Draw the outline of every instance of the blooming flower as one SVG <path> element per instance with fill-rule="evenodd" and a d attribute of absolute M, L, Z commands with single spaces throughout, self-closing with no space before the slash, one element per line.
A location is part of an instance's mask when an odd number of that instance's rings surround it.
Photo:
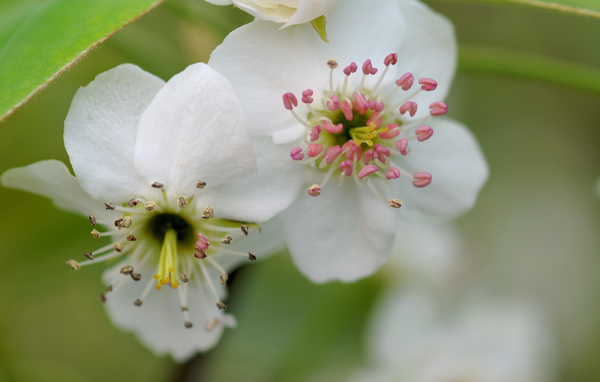
<path fill-rule="evenodd" d="M 325 44 L 304 25 L 279 31 L 270 23 L 257 20 L 232 32 L 212 54 L 210 64 L 231 80 L 241 102 L 256 151 L 268 151 L 272 160 L 266 166 L 259 162 L 258 181 L 280 189 L 277 200 L 296 200 L 282 215 L 286 242 L 295 262 L 302 272 L 315 282 L 334 280 L 351 281 L 371 274 L 383 264 L 389 255 L 398 216 L 410 221 L 412 217 L 456 217 L 472 207 L 488 173 L 486 162 L 474 137 L 462 124 L 444 117 L 448 106 L 442 101 L 448 91 L 455 70 L 456 47 L 452 26 L 447 20 L 419 2 L 408 0 L 383 0 L 374 5 L 368 0 L 342 2 L 328 21 L 330 43 Z M 303 182 L 309 191 L 297 196 Z"/>
<path fill-rule="evenodd" d="M 377 308 L 367 332 L 368 353 L 372 368 L 357 375 L 352 382 L 375 381 L 381 382 L 392 381 L 429 382 L 446 381 L 467 381 L 490 382 L 510 381 L 519 382 L 549 382 L 557 379 L 557 346 L 546 316 L 530 302 L 519 300 L 504 300 L 492 302 L 475 298 L 468 299 L 454 306 L 454 311 L 446 311 L 430 297 L 409 287 L 388 292 Z"/>
<path fill-rule="evenodd" d="M 169 353 L 180 362 L 196 352 L 208 349 L 216 343 L 224 327 L 235 325 L 234 317 L 224 314 L 225 305 L 222 301 L 228 272 L 246 259 L 255 260 L 256 256 L 247 249 L 261 250 L 256 240 L 245 240 L 258 226 L 250 221 L 273 215 L 266 199 L 247 198 L 254 193 L 230 186 L 238 179 L 256 173 L 256 163 L 239 104 L 231 87 L 225 78 L 204 64 L 192 65 L 167 83 L 133 65 L 125 64 L 103 73 L 76 93 L 65 122 L 64 142 L 76 177 L 60 161 L 50 160 L 6 171 L 1 178 L 3 186 L 21 189 L 51 198 L 58 207 L 86 215 L 93 228 L 91 235 L 97 240 L 108 236 L 113 242 L 85 254 L 86 261 L 70 259 L 66 263 L 75 270 L 88 265 L 121 258 L 121 263 L 105 273 L 106 291 L 99 296 L 117 325 L 137 333 L 141 340 L 158 353 Z"/>
<path fill-rule="evenodd" d="M 321 16 L 329 17 L 338 5 L 341 0 L 207 0 L 208 2 L 218 5 L 225 5 L 232 4 L 259 19 L 270 21 L 277 23 L 283 23 L 282 28 L 293 25 L 301 24 L 309 22 Z"/>

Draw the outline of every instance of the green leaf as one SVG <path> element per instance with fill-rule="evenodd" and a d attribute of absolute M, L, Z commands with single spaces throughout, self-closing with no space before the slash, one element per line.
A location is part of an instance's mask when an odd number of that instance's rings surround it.
<path fill-rule="evenodd" d="M 462 71 L 487 73 L 532 79 L 600 93 L 600 70 L 595 68 L 568 61 L 553 58 L 541 55 L 510 50 L 469 45 L 462 45 L 460 49 L 459 62 L 459 69 Z"/>
<path fill-rule="evenodd" d="M 38 0 L 1 0 L 0 5 L 0 122 L 22 105 L 62 72 L 73 65 L 93 48 L 125 25 L 141 16 L 162 2 L 162 0 Z"/>
<path fill-rule="evenodd" d="M 600 1 L 596 0 L 525 0 L 457 0 L 461 2 L 484 3 L 518 5 L 545 9 L 555 11 L 592 17 L 600 19 Z M 443 0 L 446 1 L 458 1 L 456 0 Z"/>

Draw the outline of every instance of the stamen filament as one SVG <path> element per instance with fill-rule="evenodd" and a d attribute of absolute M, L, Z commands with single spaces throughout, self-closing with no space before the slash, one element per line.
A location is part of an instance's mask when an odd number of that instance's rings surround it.
<path fill-rule="evenodd" d="M 204 310 L 206 314 L 208 323 L 212 321 L 213 320 L 213 316 L 211 315 L 212 309 L 208 302 L 208 297 L 205 290 L 205 287 L 199 277 L 195 277 L 194 276 L 197 287 L 199 289 L 201 296 L 202 294 L 202 299 L 204 306 Z"/>
<path fill-rule="evenodd" d="M 213 294 L 213 295 L 217 302 L 221 302 L 215 287 L 210 279 L 210 276 L 203 263 L 203 261 L 198 261 L 199 266 L 209 287 L 209 288 Z"/>
<path fill-rule="evenodd" d="M 372 183 L 367 178 L 367 180 L 366 184 L 375 195 L 381 200 L 386 203 L 390 202 L 389 201 L 383 198 Z"/>
<path fill-rule="evenodd" d="M 387 65 L 381 74 L 378 80 L 371 91 L 371 95 L 373 99 L 377 99 L 376 92 L 386 74 L 389 68 Z"/>
<path fill-rule="evenodd" d="M 79 263 L 80 266 L 86 266 L 86 265 L 99 263 L 119 256 L 124 254 L 123 252 L 119 252 L 121 253 L 114 251 L 116 252 L 106 254 L 106 255 L 96 258 L 93 259 L 95 260 L 87 260 Z"/>

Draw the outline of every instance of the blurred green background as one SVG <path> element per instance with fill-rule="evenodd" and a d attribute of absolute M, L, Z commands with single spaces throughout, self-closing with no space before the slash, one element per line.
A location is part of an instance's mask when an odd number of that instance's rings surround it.
<path fill-rule="evenodd" d="M 87 220 L 55 209 L 47 199 L 0 187 L 0 232 L 2 281 L 0 285 L 0 381 L 336 381 L 348 376 L 364 364 L 363 327 L 374 300 L 383 289 L 384 279 L 380 274 L 351 285 L 333 284 L 314 286 L 296 271 L 286 253 L 236 272 L 230 288 L 229 311 L 236 315 L 240 327 L 227 331 L 216 349 L 183 365 L 174 364 L 168 357 L 157 358 L 133 338 L 111 325 L 99 300 L 101 265 L 74 274 L 64 263 L 65 259 L 95 248 Z M 450 115 L 466 123 L 474 131 L 488 159 L 492 173 L 475 209 L 457 221 L 468 241 L 471 275 L 463 284 L 482 285 L 500 294 L 524 294 L 539 299 L 551 312 L 562 350 L 561 381 L 600 381 L 600 216 L 600 201 L 593 193 L 593 185 L 600 173 L 600 94 L 546 82 L 476 71 L 466 62 L 456 77 L 449 99 Z M 69 163 L 62 141 L 63 123 L 74 92 L 101 72 L 124 62 L 132 62 L 166 80 L 193 62 L 205 61 L 227 32 L 252 18 L 231 7 L 216 7 L 199 0 L 170 0 L 110 38 L 0 125 L 0 172 L 51 157 Z M 486 46 L 540 54 L 600 69 L 600 20 L 525 8 L 480 6 L 445 2 L 428 3 L 454 21 L 461 47 Z"/>

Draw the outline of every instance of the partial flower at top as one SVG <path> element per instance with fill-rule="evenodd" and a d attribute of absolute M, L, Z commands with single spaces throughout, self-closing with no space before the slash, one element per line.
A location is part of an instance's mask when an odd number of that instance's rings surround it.
<path fill-rule="evenodd" d="M 270 218 L 268 200 L 248 199 L 243 189 L 232 186 L 237 179 L 256 173 L 256 163 L 239 104 L 231 87 L 225 78 L 204 64 L 192 65 L 167 83 L 133 65 L 125 64 L 103 73 L 76 93 L 65 122 L 65 146 L 76 176 L 72 176 L 64 164 L 54 160 L 43 161 L 25 167 L 8 170 L 0 177 L 4 186 L 28 191 L 51 198 L 58 207 L 86 215 L 92 227 L 91 236 L 95 239 L 110 238 L 111 242 L 83 255 L 85 261 L 70 258 L 66 263 L 74 270 L 96 263 L 120 259 L 120 263 L 105 274 L 107 288 L 100 296 L 116 324 L 137 334 L 142 341 L 158 354 L 170 353 L 178 362 L 215 345 L 224 327 L 236 324 L 232 316 L 224 314 L 225 305 L 222 301 L 229 271 L 246 260 L 255 260 L 260 254 L 257 241 L 245 237 L 258 235 L 258 226 L 251 221 Z M 134 308 L 140 310 L 140 314 L 130 313 Z"/>
<path fill-rule="evenodd" d="M 315 282 L 334 280 L 351 281 L 370 275 L 382 265 L 389 256 L 398 218 L 454 218 L 471 208 L 488 175 L 487 164 L 473 135 L 461 124 L 445 117 L 448 106 L 442 101 L 448 92 L 456 64 L 456 45 L 451 23 L 421 3 L 411 0 L 378 0 L 343 1 L 328 21 L 330 44 L 324 44 L 304 25 L 277 32 L 273 24 L 258 20 L 231 33 L 212 54 L 210 64 L 230 80 L 242 104 L 255 150 L 273 159 L 267 163 L 258 162 L 259 172 L 254 181 L 280 186 L 277 200 L 295 197 L 295 202 L 282 214 L 286 241 L 293 259 L 302 272 Z M 306 188 L 297 198 L 303 183 Z"/>
<path fill-rule="evenodd" d="M 265 20 L 277 23 L 284 24 L 281 28 L 299 24 L 307 23 L 322 16 L 329 17 L 339 4 L 340 0 L 206 0 L 207 2 L 218 5 L 225 5 L 232 4 L 259 19 Z"/>
<path fill-rule="evenodd" d="M 515 299 L 491 300 L 473 296 L 455 304 L 440 304 L 430 296 L 410 287 L 403 286 L 388 293 L 376 308 L 366 335 L 367 353 L 370 359 L 370 368 L 359 373 L 350 382 L 430 382 L 453 381 L 494 382 L 551 382 L 557 380 L 558 348 L 555 336 L 542 309 L 529 301 Z"/>

